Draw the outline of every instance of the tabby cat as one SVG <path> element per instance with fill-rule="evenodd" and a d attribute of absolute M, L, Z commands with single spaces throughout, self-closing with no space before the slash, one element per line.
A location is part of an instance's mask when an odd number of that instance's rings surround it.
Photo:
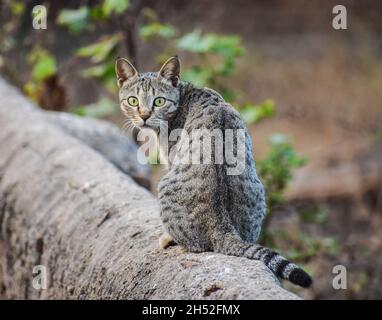
<path fill-rule="evenodd" d="M 170 163 L 168 170 L 157 186 L 161 210 L 160 214 L 166 233 L 161 239 L 162 248 L 176 242 L 193 252 L 212 251 L 234 256 L 244 257 L 261 261 L 278 276 L 302 287 L 309 287 L 312 282 L 310 276 L 297 266 L 272 250 L 256 244 L 266 209 L 264 188 L 256 173 L 250 136 L 238 112 L 223 99 L 221 95 L 209 88 L 201 88 L 180 80 L 180 62 L 178 57 L 172 57 L 165 62 L 159 72 L 139 73 L 129 61 L 120 57 L 116 62 L 116 72 L 119 89 L 120 106 L 131 127 L 137 129 L 149 127 L 160 133 L 165 127 L 169 135 L 174 129 L 182 129 L 189 133 L 196 129 L 221 130 L 225 139 L 225 130 L 229 129 L 235 131 L 242 130 L 244 134 L 245 155 L 243 160 L 245 164 L 244 169 L 240 174 L 232 175 L 226 174 L 230 166 L 225 160 L 221 163 L 214 162 L 216 143 L 212 145 L 211 152 L 212 162 L 207 164 L 177 163 Z M 169 149 L 186 142 L 180 137 L 177 141 L 169 142 Z M 236 149 L 239 141 L 230 145 Z"/>

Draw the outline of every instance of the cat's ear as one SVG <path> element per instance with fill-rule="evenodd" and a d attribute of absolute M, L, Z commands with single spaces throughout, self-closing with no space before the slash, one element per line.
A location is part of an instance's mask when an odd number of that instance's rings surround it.
<path fill-rule="evenodd" d="M 177 56 L 169 58 L 165 63 L 164 63 L 159 72 L 159 76 L 171 82 L 174 87 L 178 86 L 180 71 L 180 62 L 179 58 Z"/>
<path fill-rule="evenodd" d="M 115 70 L 117 78 L 117 82 L 120 89 L 125 81 L 134 77 L 139 73 L 137 71 L 134 67 L 127 59 L 122 58 L 118 58 L 116 61 L 115 66 Z"/>

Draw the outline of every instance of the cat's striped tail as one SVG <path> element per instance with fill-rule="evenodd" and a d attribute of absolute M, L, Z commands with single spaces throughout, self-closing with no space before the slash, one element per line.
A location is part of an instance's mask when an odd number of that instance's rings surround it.
<path fill-rule="evenodd" d="M 307 288 L 311 286 L 312 280 L 308 274 L 295 264 L 291 262 L 276 252 L 266 247 L 256 244 L 246 242 L 237 236 L 225 236 L 223 243 L 219 243 L 215 248 L 216 251 L 227 255 L 238 256 L 261 261 L 276 275 L 281 278 L 287 280 L 302 287 Z"/>

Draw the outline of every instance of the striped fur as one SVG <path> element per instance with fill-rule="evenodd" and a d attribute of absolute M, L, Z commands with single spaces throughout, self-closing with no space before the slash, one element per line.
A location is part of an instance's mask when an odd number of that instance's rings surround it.
<path fill-rule="evenodd" d="M 246 242 L 236 235 L 228 236 L 222 247 L 218 247 L 220 252 L 229 255 L 238 256 L 261 261 L 278 277 L 288 280 L 293 283 L 306 288 L 311 286 L 312 280 L 309 275 L 296 265 L 288 260 L 278 253 L 266 247 L 256 244 Z"/>

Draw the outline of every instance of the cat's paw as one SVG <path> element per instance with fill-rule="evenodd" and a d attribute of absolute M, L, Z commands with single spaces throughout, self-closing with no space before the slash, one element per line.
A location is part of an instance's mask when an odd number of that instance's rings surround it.
<path fill-rule="evenodd" d="M 177 245 L 176 244 L 176 243 L 172 237 L 167 233 L 164 233 L 159 239 L 159 245 L 161 249 L 165 249 L 171 246 Z"/>

